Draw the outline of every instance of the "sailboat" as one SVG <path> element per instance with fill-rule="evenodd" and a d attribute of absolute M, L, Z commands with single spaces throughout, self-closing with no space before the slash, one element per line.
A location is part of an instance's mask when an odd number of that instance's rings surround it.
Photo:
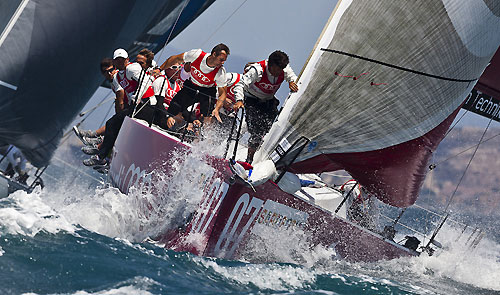
<path fill-rule="evenodd" d="M 2 63 L 0 70 L 0 145 L 13 145 L 20 149 L 24 155 L 33 166 L 42 169 L 48 165 L 63 135 L 63 131 L 85 104 L 103 81 L 98 69 L 98 64 L 102 58 L 110 55 L 118 47 L 127 48 L 131 56 L 144 47 L 156 52 L 165 45 L 166 41 L 176 36 L 211 4 L 214 0 L 186 0 L 163 1 L 157 0 L 139 1 L 135 0 L 73 1 L 52 0 L 48 1 L 14 0 L 0 3 L 0 59 Z M 15 184 L 0 173 L 3 183 Z"/>
<path fill-rule="evenodd" d="M 249 174 L 250 165 L 236 161 L 237 144 L 231 159 L 207 155 L 206 161 L 213 169 L 212 173 L 198 176 L 204 193 L 196 209 L 188 215 L 181 226 L 164 230 L 155 238 L 169 248 L 205 256 L 236 259 L 261 246 L 271 248 L 280 244 L 280 234 L 285 236 L 300 232 L 308 237 L 302 241 L 309 248 L 323 246 L 334 250 L 339 257 L 352 261 L 372 261 L 418 255 L 423 251 L 432 252 L 430 243 L 419 246 L 411 236 L 405 244 L 395 243 L 391 225 L 381 232 L 348 217 L 347 201 L 357 189 L 395 208 L 407 208 L 415 203 L 427 171 L 430 157 L 443 138 L 457 114 L 466 101 L 475 109 L 481 99 L 480 110 L 486 94 L 498 98 L 498 88 L 495 79 L 499 76 L 497 52 L 499 46 L 500 4 L 482 0 L 462 2 L 449 0 L 399 3 L 392 1 L 344 0 L 338 2 L 300 75 L 298 92 L 290 95 L 256 155 L 253 174 L 261 163 L 278 171 L 256 181 Z M 160 192 L 151 189 L 160 180 L 155 173 L 171 174 L 176 171 L 164 162 L 179 153 L 191 150 L 192 146 L 180 137 L 133 118 L 126 118 L 115 145 L 109 176 L 112 183 L 124 193 L 129 193 L 131 187 L 146 187 L 161 200 Z M 294 174 L 319 173 L 343 169 L 355 179 L 348 188 L 328 202 L 319 202 L 294 186 Z M 491 98 L 490 112 L 497 117 L 499 104 Z M 276 233 L 270 237 L 265 235 L 268 229 Z M 145 211 L 155 209 L 147 205 Z"/>

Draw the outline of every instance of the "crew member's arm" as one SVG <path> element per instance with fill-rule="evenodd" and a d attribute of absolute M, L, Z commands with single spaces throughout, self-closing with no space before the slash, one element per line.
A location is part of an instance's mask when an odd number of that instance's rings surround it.
<path fill-rule="evenodd" d="M 124 101 L 125 93 L 123 89 L 119 83 L 117 77 L 117 72 L 115 72 L 113 78 L 111 82 L 111 88 L 115 95 L 115 112 L 117 113 L 122 110 L 124 109 Z"/>
<path fill-rule="evenodd" d="M 232 108 L 237 112 L 239 108 L 244 107 L 244 89 L 250 87 L 248 86 L 260 79 L 262 73 L 259 76 L 259 69 L 261 73 L 263 69 L 257 64 L 247 67 L 244 75 L 242 75 L 240 80 L 234 87 L 235 98 L 236 102 Z"/>
<path fill-rule="evenodd" d="M 190 67 L 191 63 L 185 63 L 182 67 L 179 77 L 182 82 L 183 82 L 189 78 L 190 76 Z"/>
<path fill-rule="evenodd" d="M 218 87 L 218 90 L 219 96 L 216 103 L 215 107 L 212 113 L 212 117 L 213 115 L 219 122 L 223 122 L 222 121 L 220 117 L 219 111 L 223 106 L 227 96 L 227 87 Z"/>
<path fill-rule="evenodd" d="M 297 92 L 298 90 L 298 86 L 296 83 L 297 77 L 293 70 L 292 69 L 289 64 L 283 69 L 285 77 L 285 79 L 289 84 L 289 88 L 291 92 Z"/>
<path fill-rule="evenodd" d="M 211 114 L 214 117 L 220 122 L 222 122 L 219 112 L 220 109 L 223 105 L 227 97 L 227 86 L 226 88 L 227 83 L 226 78 L 227 80 L 226 73 L 224 67 L 221 67 L 215 77 L 215 82 L 217 86 L 218 98 L 215 106 L 214 109 Z"/>
<path fill-rule="evenodd" d="M 124 109 L 124 96 L 125 94 L 123 89 L 121 89 L 116 92 L 115 93 L 116 97 L 115 98 L 115 112 L 117 113 L 122 110 Z"/>
<path fill-rule="evenodd" d="M 170 68 L 172 65 L 176 64 L 180 64 L 184 62 L 184 53 L 181 53 L 181 54 L 170 56 L 160 67 L 161 70 L 164 70 Z"/>

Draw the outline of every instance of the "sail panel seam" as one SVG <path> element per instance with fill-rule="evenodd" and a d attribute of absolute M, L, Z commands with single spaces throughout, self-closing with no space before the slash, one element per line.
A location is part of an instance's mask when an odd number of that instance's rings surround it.
<path fill-rule="evenodd" d="M 468 83 L 473 82 L 478 80 L 480 78 L 472 79 L 458 79 L 445 77 L 427 73 L 407 68 L 387 63 L 373 59 L 361 56 L 346 52 L 331 49 L 325 48 L 321 48 L 320 50 L 327 52 L 340 54 L 374 63 L 380 64 L 385 66 L 412 73 L 429 77 L 448 81 L 459 82 L 464 82 Z"/>

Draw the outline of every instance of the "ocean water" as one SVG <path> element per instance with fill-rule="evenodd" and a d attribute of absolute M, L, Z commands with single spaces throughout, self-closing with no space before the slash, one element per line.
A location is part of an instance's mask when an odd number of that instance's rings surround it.
<path fill-rule="evenodd" d="M 128 196 L 98 181 L 85 181 L 85 174 L 95 179 L 96 175 L 84 170 L 74 174 L 63 171 L 57 171 L 58 177 L 46 177 L 47 187 L 29 194 L 19 191 L 0 201 L 0 294 L 257 294 L 500 294 L 500 243 L 486 236 L 474 250 L 463 245 L 464 237 L 455 242 L 460 229 L 445 226 L 437 238 L 448 249 L 431 257 L 424 255 L 374 263 L 350 263 L 336 259 L 335 254 L 324 249 L 304 250 L 299 261 L 290 258 L 281 263 L 255 263 L 200 257 L 187 253 L 178 253 L 148 241 L 147 236 L 158 231 L 162 224 L 178 222 L 167 217 L 154 222 L 141 213 L 141 200 L 133 192 Z M 192 192 L 192 187 L 179 186 L 170 192 L 171 208 L 181 208 L 189 204 L 183 196 Z M 166 214 L 174 219 L 183 219 L 182 214 L 171 214 Z M 201 165 L 195 161 L 189 164 L 199 170 Z M 188 169 L 182 169 L 186 173 L 194 173 Z"/>

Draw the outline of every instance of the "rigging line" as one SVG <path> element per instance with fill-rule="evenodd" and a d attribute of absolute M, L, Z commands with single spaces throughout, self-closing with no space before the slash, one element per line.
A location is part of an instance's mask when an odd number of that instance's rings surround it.
<path fill-rule="evenodd" d="M 493 136 L 481 141 L 477 144 L 470 147 L 448 158 L 444 160 L 434 164 L 436 166 L 445 162 L 468 151 L 473 148 L 478 146 L 496 137 L 500 136 L 500 133 Z"/>
<path fill-rule="evenodd" d="M 73 164 L 69 163 L 61 158 L 57 157 L 59 156 L 54 156 L 53 159 L 58 161 L 67 166 L 71 169 L 77 172 L 82 173 L 89 177 L 90 178 L 99 182 L 103 181 L 102 180 L 97 178 L 81 169 L 77 168 L 75 168 Z M 47 175 L 46 173 L 45 175 Z"/>
<path fill-rule="evenodd" d="M 320 50 L 327 52 L 335 53 L 367 61 L 383 65 L 389 67 L 408 72 L 429 77 L 448 81 L 459 82 L 465 82 L 470 83 L 478 80 L 479 79 L 458 79 L 445 77 L 427 73 L 399 66 L 392 64 L 387 63 L 373 59 L 353 54 L 347 52 L 341 51 L 325 48 L 321 48 Z"/>
<path fill-rule="evenodd" d="M 104 117 L 99 126 L 103 126 L 107 120 L 109 114 L 111 110 L 114 105 L 114 103 L 112 103 L 108 109 L 108 110 Z"/>
<path fill-rule="evenodd" d="M 243 6 L 248 0 L 245 0 L 233 11 L 215 31 L 201 44 L 201 48 L 202 47 L 218 32 L 222 26 L 226 24 L 229 19 Z"/>
<path fill-rule="evenodd" d="M 90 117 L 90 116 L 97 108 L 101 106 L 106 102 L 108 101 L 107 98 L 112 92 L 111 89 L 103 98 L 100 102 L 99 104 L 88 110 L 79 114 L 79 116 L 82 116 L 87 115 L 75 125 L 77 126 L 77 127 L 81 125 L 86 119 Z M 65 136 L 70 133 L 71 133 L 71 130 L 70 130 L 66 132 Z M 111 97 L 110 99 L 112 99 Z"/>
<path fill-rule="evenodd" d="M 401 226 L 415 233 L 417 233 L 425 238 L 426 236 L 427 235 L 417 230 L 406 225 L 399 222 L 398 221 L 397 225 Z M 395 220 L 383 214 L 381 214 L 379 215 L 389 220 L 393 221 Z"/>
<path fill-rule="evenodd" d="M 434 177 L 433 178 L 434 174 L 432 169 L 429 173 L 429 183 L 430 181 L 428 192 L 428 198 L 432 200 L 431 195 L 432 189 L 434 185 L 433 183 Z M 426 218 L 427 222 L 424 223 L 426 231 L 428 231 L 428 230 L 432 224 L 430 224 L 431 220 Z M 427 212 L 434 214 L 438 215 L 437 214 L 425 208 L 421 207 L 420 208 L 423 210 Z M 418 208 L 420 207 L 419 206 L 415 204 L 414 205 Z"/>
<path fill-rule="evenodd" d="M 161 48 L 164 49 L 169 41 L 174 30 L 182 13 L 187 6 L 189 4 L 190 0 L 187 1 L 185 1 L 185 5 L 184 6 L 179 13 L 174 24 L 171 29 L 169 34 L 165 42 L 163 47 Z M 161 60 L 162 56 L 164 52 L 162 49 L 162 51 L 158 59 L 156 60 Z"/>
<path fill-rule="evenodd" d="M 87 110 L 80 113 L 79 114 L 80 117 L 82 117 L 88 112 L 92 112 L 99 107 L 104 104 L 116 98 L 111 97 L 107 99 L 102 101 L 101 102 L 90 109 Z M 104 97 L 106 98 L 110 93 L 109 93 Z"/>
<path fill-rule="evenodd" d="M 448 203 L 444 211 L 447 212 L 450 205 L 458 189 L 458 188 L 462 181 L 479 147 L 493 119 L 493 117 L 492 115 L 488 124 L 483 133 L 479 142 L 476 146 L 476 148 L 473 153 L 456 187 L 448 202 Z M 449 213 L 446 214 L 449 215 Z"/>
<path fill-rule="evenodd" d="M 448 130 L 443 138 L 443 139 L 446 138 L 446 137 L 453 129 L 461 120 L 468 112 L 469 111 L 467 108 L 466 110 L 453 126 L 450 128 Z"/>
<path fill-rule="evenodd" d="M 107 99 L 106 101 L 106 97 L 111 93 L 111 89 L 110 92 L 105 96 L 104 97 L 99 104 L 93 107 L 93 108 L 79 114 L 82 116 L 88 113 L 86 117 L 85 117 L 75 125 L 75 126 L 79 127 L 96 109 L 113 98 Z M 58 144 L 60 145 L 64 144 L 68 139 L 70 134 L 72 134 L 72 128 L 62 135 L 62 141 Z M 106 115 L 106 117 L 109 113 L 109 109 L 108 112 Z M 104 123 L 101 123 L 101 127 L 102 125 Z"/>

